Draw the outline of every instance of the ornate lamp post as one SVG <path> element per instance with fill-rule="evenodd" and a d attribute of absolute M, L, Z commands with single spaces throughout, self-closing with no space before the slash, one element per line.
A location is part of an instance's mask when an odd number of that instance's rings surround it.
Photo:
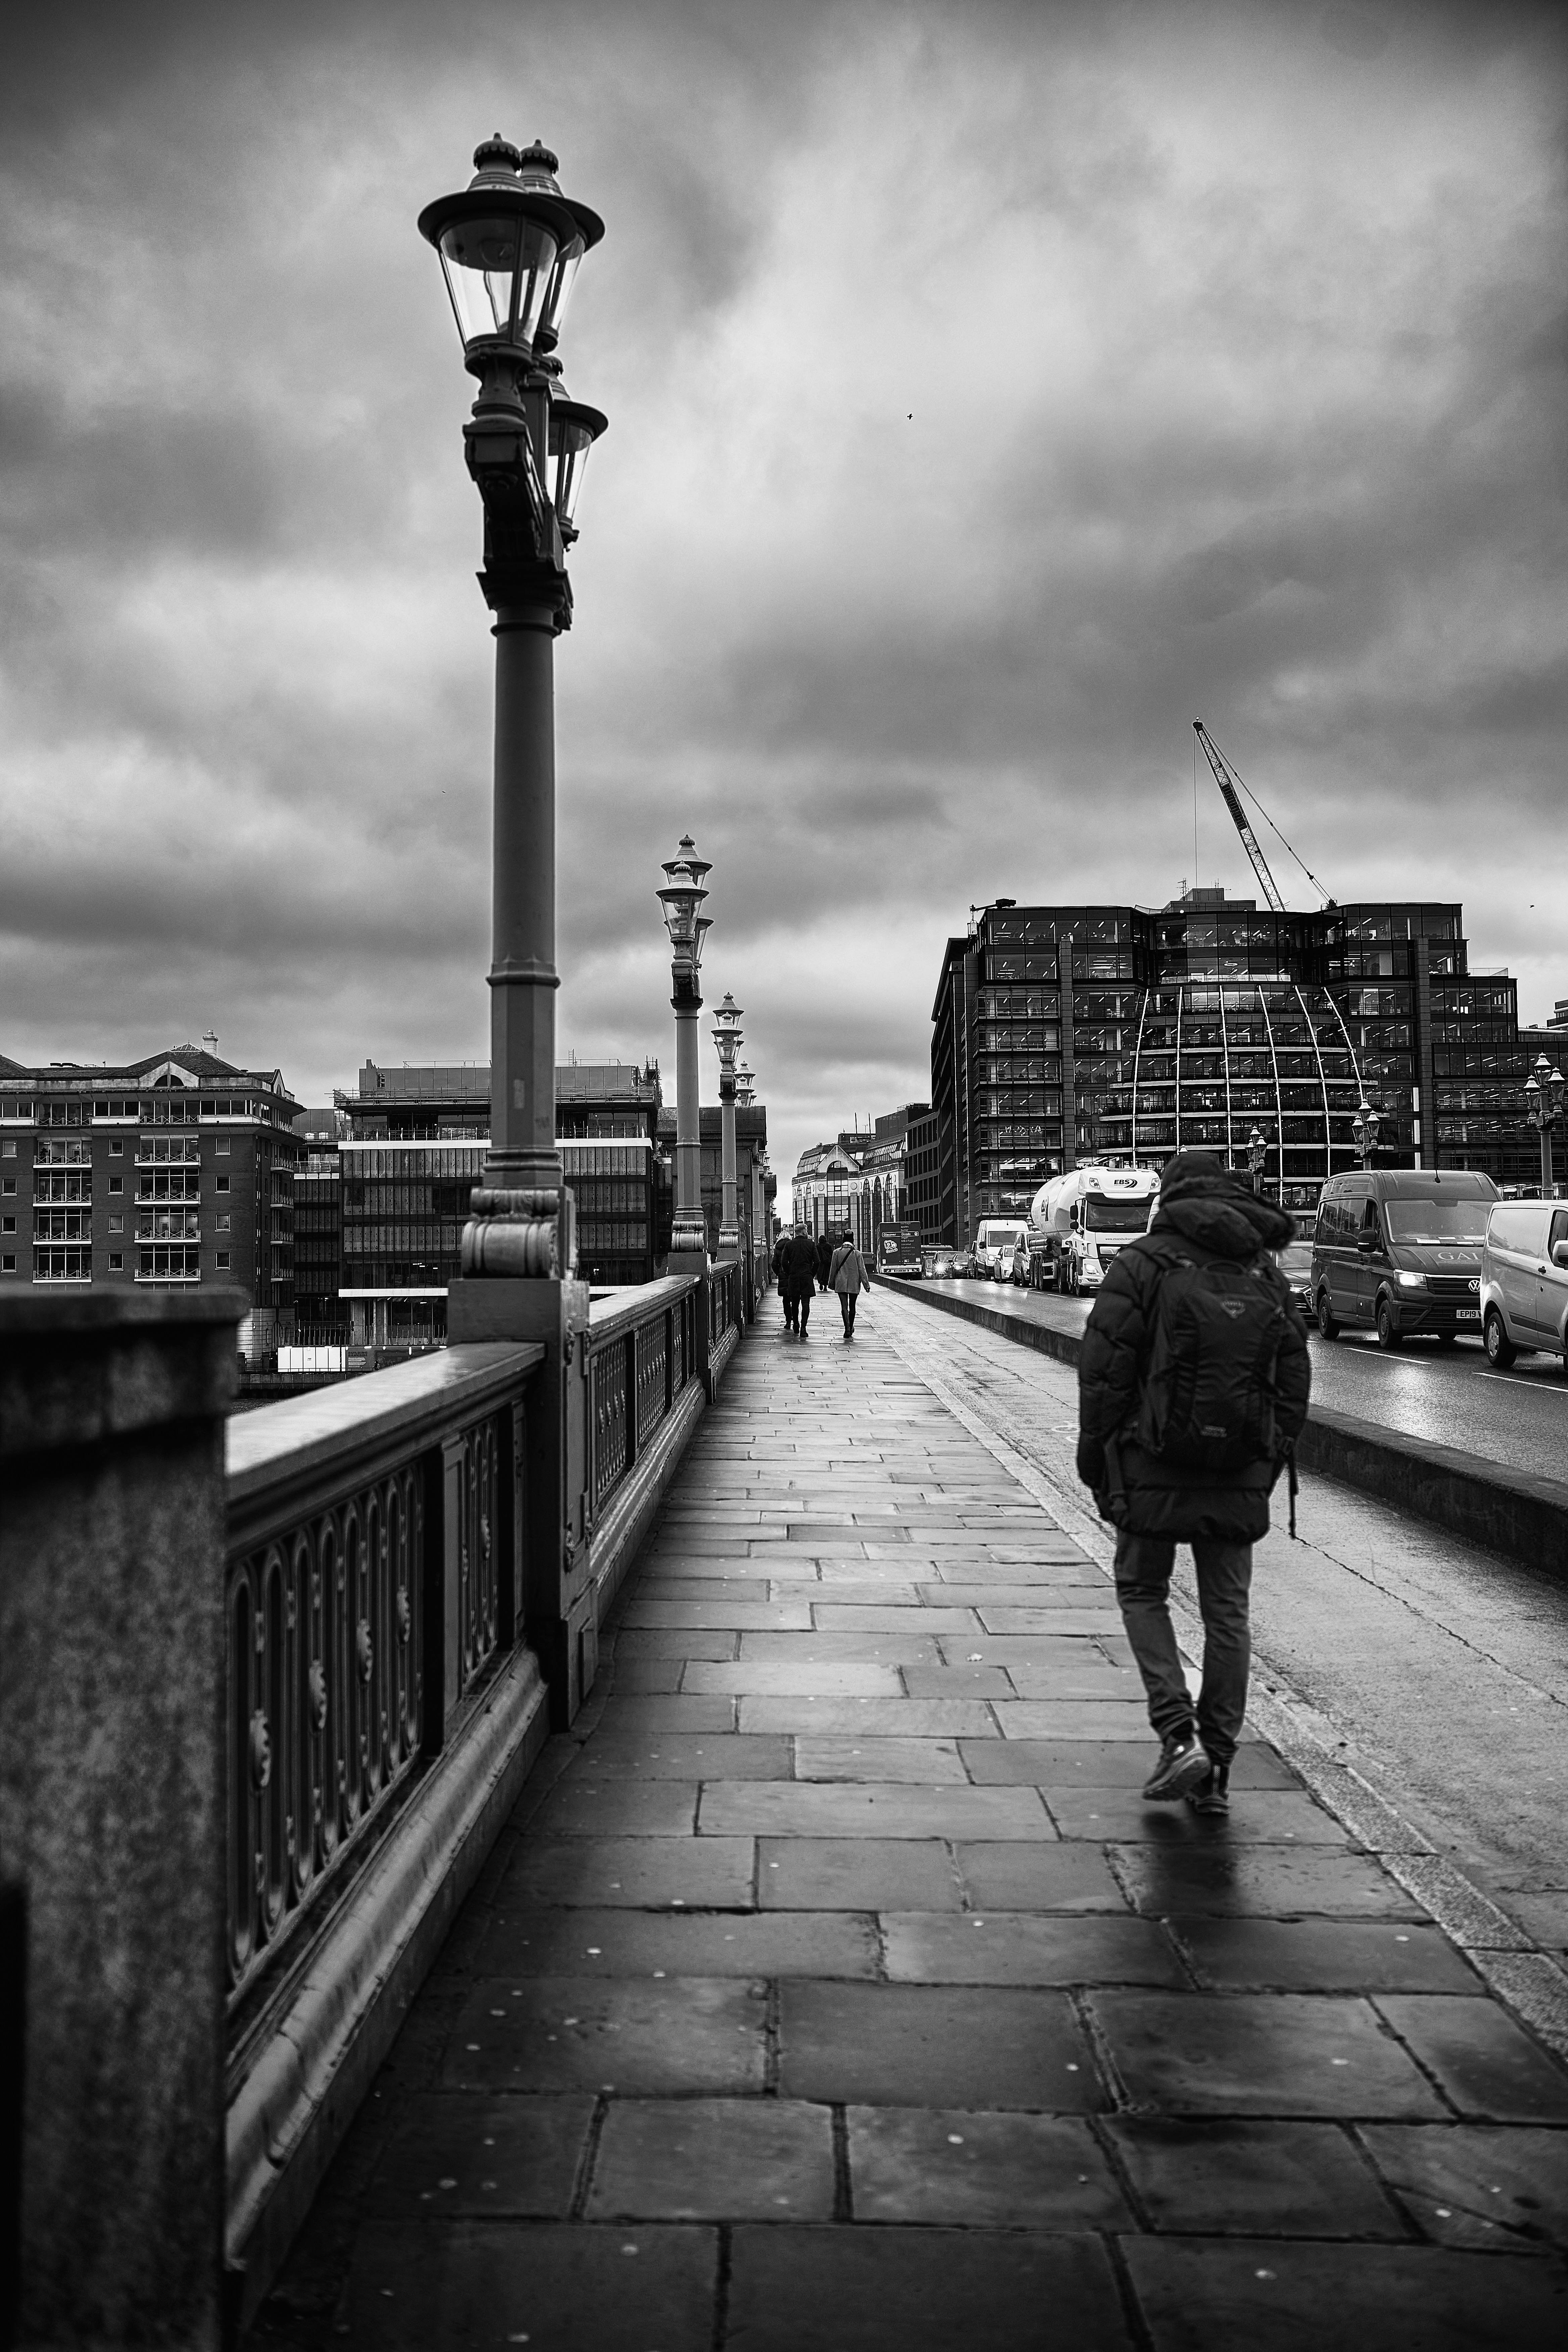
<path fill-rule="evenodd" d="M 1374 1154 L 1381 1118 L 1378 1110 L 1363 1100 L 1356 1111 L 1352 1126 L 1354 1145 L 1363 1171 L 1369 1166 Z"/>
<path fill-rule="evenodd" d="M 1268 1148 L 1267 1141 L 1260 1129 L 1255 1126 L 1248 1140 L 1247 1161 L 1254 1194 L 1260 1196 Z"/>
<path fill-rule="evenodd" d="M 1552 1131 L 1564 1108 L 1564 1080 L 1561 1071 L 1551 1067 L 1544 1053 L 1538 1056 L 1525 1087 L 1527 1121 L 1537 1129 L 1540 1142 L 1542 1192 L 1549 1197 L 1553 1194 Z"/>
<path fill-rule="evenodd" d="M 480 386 L 464 433 L 466 460 L 484 506 L 484 563 L 479 579 L 496 635 L 491 999 L 491 1138 L 485 1174 L 461 1241 L 464 1276 L 568 1276 L 574 1264 L 574 1231 L 554 1135 L 555 1034 L 553 638 L 571 625 L 572 593 L 564 560 L 587 451 L 607 420 L 568 398 L 553 352 L 571 288 L 583 256 L 605 233 L 598 215 L 561 194 L 556 156 L 540 144 L 521 151 L 498 135 L 475 151 L 476 175 L 467 189 L 427 205 L 417 226 L 438 252 L 468 368 Z"/>
<path fill-rule="evenodd" d="M 700 1196 L 700 1142 L 699 1093 L 698 1018 L 701 1006 L 699 981 L 703 942 L 712 921 L 699 911 L 708 893 L 702 880 L 712 866 L 697 856 L 691 836 L 681 838 L 676 856 L 663 865 L 667 885 L 658 891 L 672 950 L 672 1004 L 676 1016 L 677 1119 L 676 1199 L 668 1269 L 672 1275 L 706 1270 L 708 1263 L 706 1228 Z"/>
<path fill-rule="evenodd" d="M 728 991 L 718 1012 L 712 1034 L 720 1063 L 721 1154 L 721 1204 L 718 1251 L 722 1257 L 739 1256 L 741 1244 L 736 1129 L 737 1059 L 743 1036 L 740 1025 L 743 1014 Z"/>

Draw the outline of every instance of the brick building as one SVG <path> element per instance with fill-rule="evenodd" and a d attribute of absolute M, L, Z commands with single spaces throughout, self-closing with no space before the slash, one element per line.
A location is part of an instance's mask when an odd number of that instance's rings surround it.
<path fill-rule="evenodd" d="M 244 1068 L 220 1058 L 212 1037 L 201 1046 L 179 1045 L 119 1065 L 54 1064 L 30 1068 L 0 1056 L 0 1283 L 184 1288 L 203 1284 L 238 1286 L 252 1303 L 251 1328 L 275 1334 L 290 1326 L 294 1311 L 294 1185 L 302 1148 L 292 1125 L 299 1110 L 279 1071 Z"/>

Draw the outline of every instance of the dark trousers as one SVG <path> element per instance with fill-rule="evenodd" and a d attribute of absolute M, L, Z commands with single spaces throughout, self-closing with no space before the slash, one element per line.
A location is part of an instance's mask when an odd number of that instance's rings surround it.
<path fill-rule="evenodd" d="M 842 1291 L 839 1295 L 845 1336 L 851 1336 L 854 1330 L 858 1294 Z"/>
<path fill-rule="evenodd" d="M 795 1293 L 792 1290 L 783 1290 L 781 1294 L 785 1325 L 787 1328 L 794 1329 L 797 1328 L 797 1302 Z"/>
<path fill-rule="evenodd" d="M 1215 1763 L 1230 1763 L 1244 1721 L 1250 1657 L 1248 1601 L 1253 1550 L 1249 1543 L 1201 1540 L 1192 1544 L 1205 1635 L 1201 1689 L 1195 1712 L 1200 1740 Z M 1144 1685 L 1152 1726 L 1161 1739 L 1192 1723 L 1194 1710 L 1179 1656 L 1167 1602 L 1175 1547 L 1172 1539 L 1122 1532 L 1118 1537 L 1114 1569 L 1117 1594 L 1127 1635 Z"/>
<path fill-rule="evenodd" d="M 812 1287 L 808 1284 L 798 1293 L 798 1328 L 802 1337 L 806 1335 L 813 1296 Z"/>

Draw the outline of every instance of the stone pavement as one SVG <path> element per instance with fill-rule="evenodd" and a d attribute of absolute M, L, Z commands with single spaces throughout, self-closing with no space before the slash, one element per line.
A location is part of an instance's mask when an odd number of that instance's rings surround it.
<path fill-rule="evenodd" d="M 851 1348 L 821 1301 L 809 1341 L 786 1339 L 772 1298 L 698 1435 L 607 1645 L 603 1684 L 570 1737 L 554 1741 L 380 2077 L 251 2344 L 389 2351 L 530 2344 L 536 2352 L 1003 2352 L 1058 2346 L 1078 2352 L 1271 2352 L 1276 2346 L 1562 2347 L 1568 2340 L 1568 2074 L 1485 1988 L 1452 1943 L 1258 1738 L 1243 1746 L 1228 1824 L 1139 1801 L 1152 1741 L 1106 1577 L 908 1367 L 873 1293 Z"/>

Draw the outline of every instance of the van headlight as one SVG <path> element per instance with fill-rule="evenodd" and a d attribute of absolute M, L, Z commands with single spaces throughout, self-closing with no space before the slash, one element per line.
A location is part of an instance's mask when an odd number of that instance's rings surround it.
<path fill-rule="evenodd" d="M 1401 1271 L 1396 1277 L 1401 1288 L 1416 1289 L 1425 1286 L 1425 1276 L 1418 1273 Z"/>

